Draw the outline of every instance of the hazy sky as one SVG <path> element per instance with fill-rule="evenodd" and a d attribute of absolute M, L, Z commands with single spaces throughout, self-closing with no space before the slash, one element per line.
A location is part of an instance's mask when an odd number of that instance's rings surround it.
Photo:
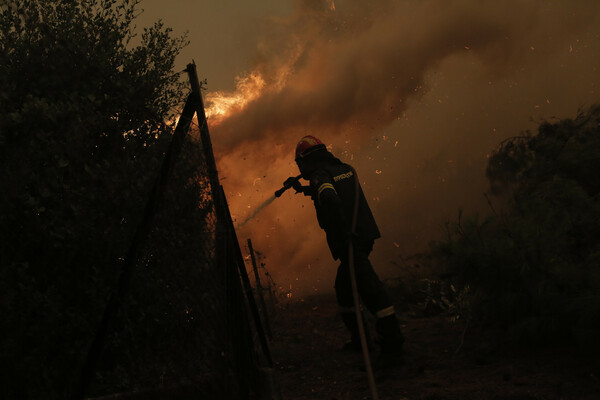
<path fill-rule="evenodd" d="M 177 61 L 179 68 L 183 69 L 193 59 L 197 65 L 199 78 L 208 80 L 208 89 L 213 90 L 234 90 L 234 77 L 251 69 L 256 47 L 256 40 L 266 20 L 284 16 L 293 10 L 293 2 L 284 0 L 252 1 L 236 0 L 169 0 L 142 0 L 139 7 L 144 11 L 137 19 L 137 26 L 146 26 L 159 19 L 163 20 L 166 26 L 173 28 L 175 34 L 180 35 L 187 31 L 190 44 L 183 51 Z"/>
<path fill-rule="evenodd" d="M 577 111 L 600 100 L 600 3 L 596 0 L 510 0 L 499 2 L 474 0 L 370 1 L 365 0 L 239 1 L 172 1 L 144 0 L 138 24 L 143 26 L 160 17 L 179 34 L 189 30 L 190 44 L 179 58 L 180 69 L 194 58 L 200 77 L 208 80 L 207 107 L 211 99 L 234 98 L 243 88 L 253 95 L 252 101 L 230 109 L 226 118 L 210 117 L 209 124 L 219 170 L 234 217 L 241 220 L 273 193 L 288 176 L 298 174 L 292 156 L 296 142 L 307 133 L 321 138 L 343 160 L 355 165 L 383 236 L 376 244 L 372 258 L 375 267 L 384 277 L 403 273 L 400 259 L 422 250 L 441 233 L 442 222 L 457 215 L 458 209 L 484 210 L 485 170 L 488 155 L 501 140 L 535 128 L 541 120 L 576 116 Z M 237 232 L 242 244 L 248 236 L 267 257 L 267 266 L 279 284 L 293 290 L 331 290 L 336 269 L 308 199 L 288 192 Z"/>

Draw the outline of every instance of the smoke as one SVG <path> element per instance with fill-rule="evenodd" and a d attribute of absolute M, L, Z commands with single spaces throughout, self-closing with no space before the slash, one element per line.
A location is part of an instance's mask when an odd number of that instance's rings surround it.
<path fill-rule="evenodd" d="M 339 6 L 333 12 L 326 2 L 300 1 L 298 12 L 287 20 L 273 22 L 266 27 L 268 33 L 260 44 L 255 71 L 265 79 L 266 87 L 262 95 L 243 110 L 232 115 L 219 125 L 223 146 L 234 147 L 243 142 L 258 141 L 290 131 L 301 132 L 317 128 L 334 134 L 347 130 L 351 125 L 366 126 L 372 129 L 380 129 L 399 117 L 406 108 L 406 100 L 422 92 L 425 75 L 452 54 L 471 53 L 485 64 L 491 74 L 500 75 L 524 61 L 532 50 L 547 52 L 560 47 L 565 36 L 560 33 L 550 36 L 548 32 L 555 29 L 557 22 L 565 31 L 576 31 L 578 27 L 587 26 L 594 13 L 576 11 L 582 2 L 553 3 L 559 14 L 544 17 L 540 1 L 509 1 L 496 2 L 462 1 L 381 2 L 376 6 L 371 2 L 352 2 L 345 13 Z"/>
<path fill-rule="evenodd" d="M 336 155 L 355 166 L 383 234 L 374 251 L 374 262 L 392 275 L 397 258 L 422 250 L 437 234 L 444 219 L 454 217 L 459 207 L 481 211 L 481 194 L 486 188 L 484 170 L 489 152 L 503 139 L 535 126 L 541 118 L 573 116 L 578 107 L 598 100 L 599 30 L 598 1 L 526 1 L 484 2 L 475 0 L 387 1 L 325 1 L 307 0 L 297 2 L 296 11 L 287 18 L 265 21 L 263 34 L 257 45 L 253 71 L 241 76 L 260 77 L 260 87 L 250 101 L 239 103 L 227 113 L 209 119 L 224 183 L 234 216 L 241 218 L 264 199 L 264 194 L 278 188 L 286 177 L 298 174 L 292 158 L 295 144 L 306 133 L 322 138 Z M 251 236 L 257 247 L 271 259 L 268 264 L 281 282 L 311 290 L 330 287 L 335 271 L 309 200 L 288 193 L 246 225 L 241 233 Z"/>

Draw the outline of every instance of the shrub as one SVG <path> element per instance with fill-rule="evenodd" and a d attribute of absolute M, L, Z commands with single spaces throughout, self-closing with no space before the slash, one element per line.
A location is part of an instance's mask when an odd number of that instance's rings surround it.
<path fill-rule="evenodd" d="M 441 256 L 446 268 L 456 279 L 458 284 L 470 286 L 472 317 L 482 324 L 500 326 L 511 329 L 516 336 L 527 343 L 554 343 L 571 340 L 586 348 L 598 350 L 597 339 L 600 334 L 600 225 L 600 178 L 600 106 L 595 106 L 573 119 L 541 124 L 536 135 L 530 133 L 504 141 L 490 159 L 487 174 L 496 202 L 507 201 L 501 211 L 496 211 L 490 198 L 491 215 L 484 218 L 471 217 L 446 224 L 446 237 L 435 244 L 435 253 Z"/>

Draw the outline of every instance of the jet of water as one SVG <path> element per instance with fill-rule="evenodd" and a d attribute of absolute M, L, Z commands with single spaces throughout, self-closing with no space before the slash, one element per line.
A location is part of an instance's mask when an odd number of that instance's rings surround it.
<path fill-rule="evenodd" d="M 251 213 L 248 215 L 244 221 L 236 225 L 235 228 L 240 228 L 242 227 L 248 222 L 252 219 L 261 211 L 275 200 L 276 197 L 277 196 L 273 195 L 270 197 L 260 205 Z"/>

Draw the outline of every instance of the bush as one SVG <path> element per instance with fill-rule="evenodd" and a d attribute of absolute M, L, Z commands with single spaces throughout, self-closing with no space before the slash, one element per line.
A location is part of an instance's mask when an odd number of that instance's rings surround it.
<path fill-rule="evenodd" d="M 490 159 L 487 174 L 495 200 L 508 199 L 501 213 L 495 210 L 483 220 L 473 217 L 446 224 L 446 238 L 435 244 L 435 250 L 460 285 L 469 285 L 472 318 L 483 324 L 510 328 L 518 338 L 530 344 L 574 341 L 584 348 L 598 351 L 597 338 L 600 334 L 600 220 L 600 177 L 600 106 L 595 106 L 573 119 L 541 124 L 536 135 L 529 133 L 503 142 Z"/>

